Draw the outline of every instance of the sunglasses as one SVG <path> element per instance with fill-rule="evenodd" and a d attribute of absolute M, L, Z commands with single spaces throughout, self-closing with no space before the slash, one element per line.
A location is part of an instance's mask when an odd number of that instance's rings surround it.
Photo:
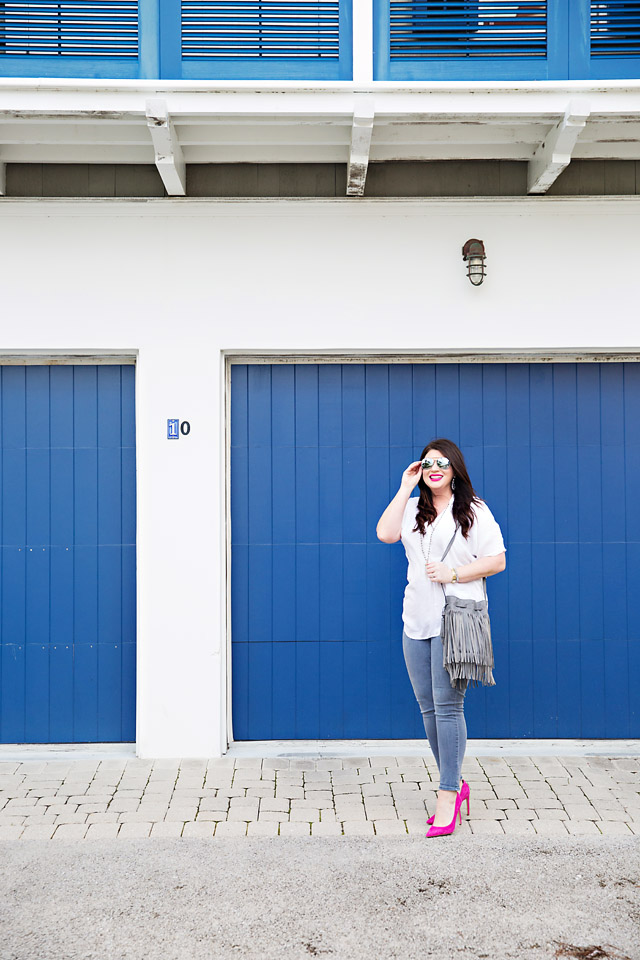
<path fill-rule="evenodd" d="M 428 458 L 423 459 L 421 463 L 422 467 L 428 469 L 432 468 L 436 463 L 439 468 L 443 470 L 447 469 L 450 465 L 450 460 L 444 457 L 435 459 L 427 457 Z"/>

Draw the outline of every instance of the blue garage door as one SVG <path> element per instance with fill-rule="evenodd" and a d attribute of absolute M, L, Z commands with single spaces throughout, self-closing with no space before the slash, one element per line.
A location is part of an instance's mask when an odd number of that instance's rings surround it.
<path fill-rule="evenodd" d="M 402 472 L 432 436 L 448 436 L 462 446 L 475 487 L 497 516 L 507 544 L 507 571 L 488 580 L 496 665 L 494 688 L 471 688 L 465 706 L 470 738 L 639 737 L 640 616 L 635 598 L 640 569 L 640 365 L 627 363 L 483 364 L 371 364 L 234 365 L 231 380 L 231 446 L 233 735 L 236 740 L 291 738 L 423 738 L 424 730 L 404 664 L 401 642 L 406 560 L 402 544 L 384 545 L 375 536 L 376 521 L 398 488 Z"/>
<path fill-rule="evenodd" d="M 1 493 L 0 742 L 66 742 L 133 741 L 135 737 L 135 479 L 134 366 L 1 366 Z"/>

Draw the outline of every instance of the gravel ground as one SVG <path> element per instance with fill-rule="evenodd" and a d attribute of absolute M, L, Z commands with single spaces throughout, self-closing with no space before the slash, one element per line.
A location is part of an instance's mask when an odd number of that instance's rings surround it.
<path fill-rule="evenodd" d="M 301 960 L 320 955 L 345 960 L 356 958 L 478 958 L 532 960 L 561 957 L 601 960 L 621 957 L 640 960 L 640 841 L 636 838 L 546 838 L 455 836 L 428 841 L 423 838 L 243 838 L 92 841 L 11 841 L 2 843 L 0 960 L 222 960 L 236 958 Z"/>

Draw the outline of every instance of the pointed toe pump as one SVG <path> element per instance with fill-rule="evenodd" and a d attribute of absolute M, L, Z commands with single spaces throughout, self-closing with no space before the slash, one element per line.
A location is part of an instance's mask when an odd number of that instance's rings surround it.
<path fill-rule="evenodd" d="M 460 820 L 460 824 L 462 822 L 461 807 L 463 800 L 460 792 L 456 792 L 454 815 L 450 824 L 442 826 L 431 825 L 426 835 L 427 838 L 451 834 L 455 831 L 457 817 L 459 816 Z"/>
<path fill-rule="evenodd" d="M 469 803 L 470 791 L 469 785 L 463 778 L 462 783 L 462 787 L 459 793 L 461 800 L 461 804 L 466 798 L 467 804 L 467 815 L 469 815 L 470 807 Z M 427 818 L 427 823 L 431 825 L 435 818 L 435 814 Z"/>

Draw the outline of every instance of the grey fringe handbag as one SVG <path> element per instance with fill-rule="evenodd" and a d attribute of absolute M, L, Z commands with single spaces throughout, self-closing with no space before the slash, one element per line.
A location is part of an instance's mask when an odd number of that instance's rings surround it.
<path fill-rule="evenodd" d="M 477 601 L 447 594 L 443 584 L 441 584 L 445 598 L 441 624 L 441 636 L 443 648 L 443 665 L 449 675 L 452 688 L 456 687 L 458 679 L 468 678 L 474 686 L 478 686 L 478 681 L 487 686 L 496 685 L 492 672 L 494 662 L 486 587 L 486 578 L 482 577 L 485 600 Z M 442 558 L 443 563 L 452 545 L 458 530 L 458 523 Z"/>

